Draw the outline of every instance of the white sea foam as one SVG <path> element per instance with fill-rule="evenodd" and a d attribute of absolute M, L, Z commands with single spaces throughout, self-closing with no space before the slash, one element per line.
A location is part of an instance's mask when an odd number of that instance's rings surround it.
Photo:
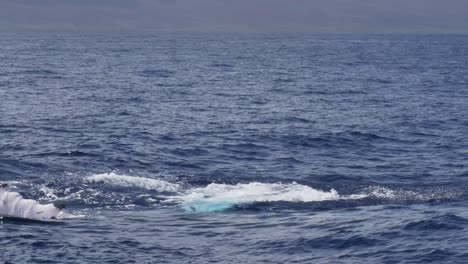
<path fill-rule="evenodd" d="M 141 188 L 149 190 L 154 190 L 162 192 L 177 192 L 179 189 L 179 185 L 162 180 L 142 177 L 130 176 L 124 175 L 120 175 L 112 172 L 110 173 L 98 174 L 87 177 L 85 180 L 90 183 L 105 183 L 110 185 L 126 187 L 134 187 Z"/>
<path fill-rule="evenodd" d="M 169 200 L 182 202 L 184 208 L 189 210 L 202 212 L 219 211 L 227 209 L 237 204 L 246 204 L 256 202 L 276 202 L 280 201 L 291 202 L 311 202 L 346 199 L 359 199 L 365 197 L 361 195 L 345 196 L 340 196 L 335 190 L 325 191 L 318 190 L 311 187 L 295 183 L 287 184 L 278 183 L 272 184 L 253 182 L 254 183 L 232 185 L 220 184 L 209 184 L 207 187 L 190 189 L 185 195 L 175 197 Z"/>
<path fill-rule="evenodd" d="M 59 191 L 43 186 L 39 189 L 45 197 L 39 200 L 45 201 L 56 200 L 81 200 L 87 204 L 100 204 L 103 198 L 108 205 L 113 203 L 129 206 L 128 202 L 135 200 L 124 193 L 112 194 L 112 189 L 103 191 L 99 185 L 93 183 L 102 183 L 106 186 L 112 186 L 138 188 L 142 191 L 137 200 L 141 198 L 150 203 L 165 202 L 171 204 L 178 204 L 183 208 L 189 211 L 206 212 L 222 211 L 236 206 L 258 202 L 310 202 L 370 199 L 393 201 L 413 201 L 422 202 L 436 199 L 456 199 L 463 196 L 465 192 L 441 188 L 435 188 L 419 190 L 407 190 L 400 188 L 391 188 L 380 186 L 371 186 L 364 188 L 352 195 L 343 195 L 334 190 L 321 190 L 308 186 L 295 183 L 265 183 L 255 182 L 230 185 L 213 183 L 203 187 L 197 187 L 187 188 L 189 184 L 178 184 L 161 179 L 124 175 L 111 172 L 112 173 L 96 174 L 83 179 L 85 183 L 90 183 L 94 185 L 86 185 L 78 191 L 71 188 Z M 156 198 L 144 190 L 155 190 L 159 192 L 170 192 Z"/>
<path fill-rule="evenodd" d="M 391 189 L 387 187 L 377 186 L 371 186 L 366 189 L 367 196 L 369 197 L 387 200 L 398 201 L 414 201 L 423 202 L 433 200 L 458 199 L 464 196 L 465 192 L 460 189 L 437 187 L 428 188 L 417 190 L 406 190 L 401 188 Z"/>
<path fill-rule="evenodd" d="M 40 189 L 40 191 L 42 191 L 47 199 L 57 200 L 58 198 L 56 194 L 55 195 L 55 190 L 47 187 L 46 186 L 42 186 Z"/>

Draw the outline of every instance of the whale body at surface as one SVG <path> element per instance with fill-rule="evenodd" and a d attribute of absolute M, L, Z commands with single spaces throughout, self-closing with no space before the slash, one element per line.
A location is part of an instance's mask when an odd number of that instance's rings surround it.
<path fill-rule="evenodd" d="M 29 199 L 24 199 L 22 195 L 16 192 L 12 192 L 7 190 L 3 185 L 0 189 L 0 217 L 12 217 L 26 219 L 45 221 L 48 221 L 56 219 L 61 219 L 64 214 L 63 210 L 65 206 L 54 204 L 41 204 L 35 200 Z"/>

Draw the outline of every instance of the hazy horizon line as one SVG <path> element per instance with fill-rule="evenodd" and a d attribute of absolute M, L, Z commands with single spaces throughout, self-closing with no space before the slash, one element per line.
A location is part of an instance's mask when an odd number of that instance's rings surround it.
<path fill-rule="evenodd" d="M 428 35 L 434 34 L 437 35 L 468 35 L 468 30 L 423 29 L 421 30 L 415 29 L 411 30 L 411 29 L 402 30 L 398 29 L 376 30 L 343 30 L 315 29 L 311 30 L 301 29 L 295 30 L 289 29 L 281 30 L 249 29 L 239 29 L 227 28 L 219 29 L 185 28 L 170 29 L 164 28 L 132 29 L 134 28 L 92 28 L 94 29 L 75 27 L 53 28 L 35 27 L 12 27 L 4 28 L 0 27 L 0 33 L 84 33 L 133 33 L 137 34 L 160 33 L 236 33 L 281 34 L 341 34 L 345 35 L 350 34 L 369 34 L 376 35 L 380 34 L 384 35 L 401 34 Z"/>

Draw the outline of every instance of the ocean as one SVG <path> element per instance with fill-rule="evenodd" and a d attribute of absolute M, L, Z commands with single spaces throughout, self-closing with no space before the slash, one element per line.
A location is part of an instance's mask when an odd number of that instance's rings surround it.
<path fill-rule="evenodd" d="M 43 222 L 3 218 L 0 225 L 0 261 L 10 263 L 468 263 L 468 35 L 366 35 L 227 33 L 167 33 L 0 33 L 0 183 L 9 183 L 9 189 L 42 203 L 62 201 L 71 217 L 51 222 Z"/>

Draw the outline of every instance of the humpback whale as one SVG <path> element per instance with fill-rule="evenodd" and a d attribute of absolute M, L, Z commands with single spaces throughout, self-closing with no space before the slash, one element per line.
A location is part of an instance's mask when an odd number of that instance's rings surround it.
<path fill-rule="evenodd" d="M 41 204 L 35 200 L 29 199 L 25 199 L 21 194 L 7 190 L 8 184 L 0 184 L 0 217 L 10 217 L 34 220 L 44 221 L 48 221 L 62 218 L 64 211 L 65 205 L 61 203 Z"/>

